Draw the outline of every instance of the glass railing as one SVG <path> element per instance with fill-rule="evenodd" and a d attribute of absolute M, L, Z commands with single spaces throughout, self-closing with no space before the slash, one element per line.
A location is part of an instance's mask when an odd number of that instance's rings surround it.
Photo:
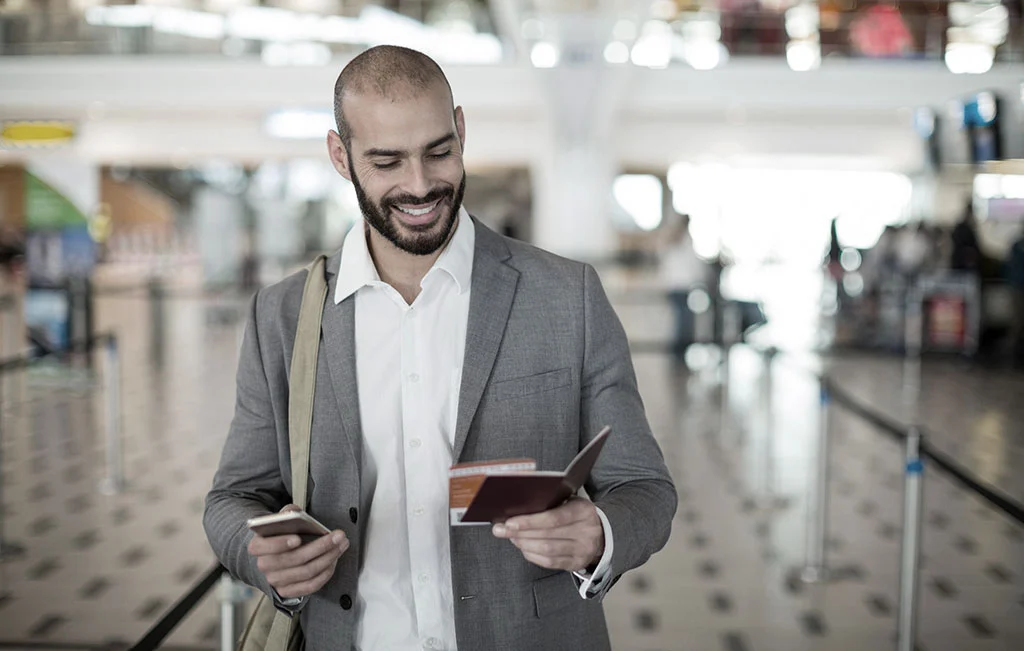
<path fill-rule="evenodd" d="M 0 56 L 119 55 L 221 55 L 231 57 L 261 57 L 269 64 L 313 65 L 325 63 L 333 57 L 353 54 L 378 43 L 401 43 L 426 52 L 446 63 L 492 64 L 504 61 L 507 53 L 491 27 L 489 13 L 471 3 L 450 3 L 467 8 L 460 12 L 440 8 L 425 15 L 422 19 L 373 5 L 364 5 L 357 15 L 349 16 L 306 13 L 271 7 L 244 7 L 221 13 L 152 5 L 99 5 L 80 12 L 62 13 L 0 10 Z"/>
<path fill-rule="evenodd" d="M 983 2 L 905 2 L 895 5 L 867 2 L 740 3 L 727 0 L 681 9 L 671 1 L 671 12 L 655 2 L 648 15 L 604 13 L 533 13 L 532 8 L 496 24 L 494 10 L 481 0 L 438 0 L 424 3 L 399 3 L 397 11 L 366 3 L 353 15 L 316 14 L 271 7 L 244 7 L 223 12 L 186 10 L 162 5 L 100 5 L 74 13 L 0 11 L 0 55 L 204 55 L 259 58 L 272 65 L 317 65 L 382 42 L 403 44 L 426 52 L 446 64 L 495 64 L 527 59 L 539 67 L 585 62 L 631 63 L 652 68 L 680 65 L 700 69 L 720 67 L 737 57 L 785 57 L 793 69 L 811 69 L 833 59 L 942 60 L 955 72 L 982 72 L 998 62 L 1024 62 L 1024 25 L 1019 7 Z"/>

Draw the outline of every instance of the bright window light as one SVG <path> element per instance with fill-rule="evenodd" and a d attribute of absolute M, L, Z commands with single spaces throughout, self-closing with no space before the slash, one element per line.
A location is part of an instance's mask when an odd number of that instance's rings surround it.
<path fill-rule="evenodd" d="M 670 62 L 672 55 L 672 40 L 673 34 L 670 26 L 666 22 L 654 20 L 644 24 L 641 35 L 633 46 L 631 53 L 631 60 L 637 66 L 653 68 L 666 68 Z"/>
<path fill-rule="evenodd" d="M 162 8 L 153 16 L 153 31 L 180 35 L 193 38 L 220 39 L 225 36 L 225 19 L 223 15 L 205 12 L 185 10 L 170 8 Z"/>
<path fill-rule="evenodd" d="M 616 200 L 619 204 L 632 218 L 639 228 L 649 231 L 658 227 L 662 221 L 663 197 L 663 190 L 661 181 L 653 175 L 620 175 L 613 183 L 613 193 Z"/>
<path fill-rule="evenodd" d="M 974 180 L 974 195 L 980 199 L 1003 198 L 1024 199 L 1024 176 L 1020 175 L 985 174 L 977 174 Z"/>
<path fill-rule="evenodd" d="M 793 40 L 788 43 L 786 49 L 786 54 L 787 62 L 790 68 L 795 71 L 801 72 L 813 70 L 819 68 L 821 63 L 821 56 L 820 43 L 815 40 Z"/>
<path fill-rule="evenodd" d="M 912 185 L 907 176 L 886 172 L 861 172 L 834 170 L 797 170 L 731 167 L 718 164 L 699 164 L 679 163 L 670 168 L 668 178 L 674 210 L 690 216 L 690 230 L 697 254 L 711 258 L 723 247 L 738 262 L 759 264 L 769 259 L 806 268 L 817 268 L 828 245 L 830 219 L 837 218 L 837 230 L 842 246 L 866 249 L 873 245 L 886 225 L 904 222 L 909 211 Z"/>
<path fill-rule="evenodd" d="M 727 56 L 727 52 L 723 44 L 710 40 L 702 40 L 686 43 L 682 47 L 682 55 L 685 61 L 696 70 L 711 70 L 719 66 Z"/>
<path fill-rule="evenodd" d="M 267 134 L 272 137 L 286 139 L 324 139 L 328 131 L 335 128 L 334 117 L 332 111 L 326 110 L 280 110 L 272 113 L 266 118 L 264 127 Z"/>
<path fill-rule="evenodd" d="M 559 49 L 554 44 L 547 42 L 539 42 L 533 45 L 531 52 L 531 61 L 534 66 L 538 68 L 554 68 L 558 63 L 560 55 Z"/>
<path fill-rule="evenodd" d="M 989 45 L 983 43 L 951 42 L 946 45 L 945 60 L 948 69 L 955 74 L 983 74 L 991 69 L 994 59 L 994 49 Z"/>
<path fill-rule="evenodd" d="M 628 62 L 630 57 L 630 52 L 628 47 L 625 43 L 618 41 L 613 41 L 606 46 L 604 52 L 604 57 L 607 62 L 613 64 L 623 64 Z"/>
<path fill-rule="evenodd" d="M 785 13 L 785 23 L 786 31 L 791 39 L 807 39 L 816 36 L 819 31 L 819 7 L 815 4 L 803 3 L 790 8 Z"/>
<path fill-rule="evenodd" d="M 86 20 L 88 24 L 97 25 L 104 25 L 116 27 L 142 27 L 151 25 L 157 9 L 151 6 L 137 5 L 118 5 L 106 7 L 101 6 L 89 8 L 86 12 Z"/>

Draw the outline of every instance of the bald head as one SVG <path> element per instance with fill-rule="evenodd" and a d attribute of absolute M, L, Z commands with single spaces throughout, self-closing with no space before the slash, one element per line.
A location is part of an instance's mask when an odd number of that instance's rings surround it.
<path fill-rule="evenodd" d="M 394 101 L 417 96 L 436 85 L 443 84 L 451 98 L 451 88 L 442 70 L 435 61 L 423 53 L 404 47 L 384 45 L 371 48 L 360 54 L 347 64 L 336 81 L 334 100 L 334 115 L 339 134 L 346 147 L 350 145 L 352 134 L 343 111 L 344 97 L 350 94 L 374 94 Z"/>

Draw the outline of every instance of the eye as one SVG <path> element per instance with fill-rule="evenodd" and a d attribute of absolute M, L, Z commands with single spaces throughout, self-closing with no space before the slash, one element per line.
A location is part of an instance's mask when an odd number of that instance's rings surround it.
<path fill-rule="evenodd" d="M 379 170 L 387 170 L 395 168 L 399 165 L 398 161 L 391 161 L 393 162 L 381 163 L 373 163 L 374 167 Z"/>
<path fill-rule="evenodd" d="M 451 150 L 447 150 L 443 152 L 429 154 L 429 158 L 433 159 L 438 160 L 446 158 L 451 155 Z"/>

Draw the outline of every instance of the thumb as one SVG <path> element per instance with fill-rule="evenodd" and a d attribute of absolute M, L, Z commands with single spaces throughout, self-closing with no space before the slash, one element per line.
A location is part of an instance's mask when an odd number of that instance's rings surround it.
<path fill-rule="evenodd" d="M 286 512 L 303 511 L 300 507 L 294 504 L 288 504 L 279 511 L 282 513 Z"/>

